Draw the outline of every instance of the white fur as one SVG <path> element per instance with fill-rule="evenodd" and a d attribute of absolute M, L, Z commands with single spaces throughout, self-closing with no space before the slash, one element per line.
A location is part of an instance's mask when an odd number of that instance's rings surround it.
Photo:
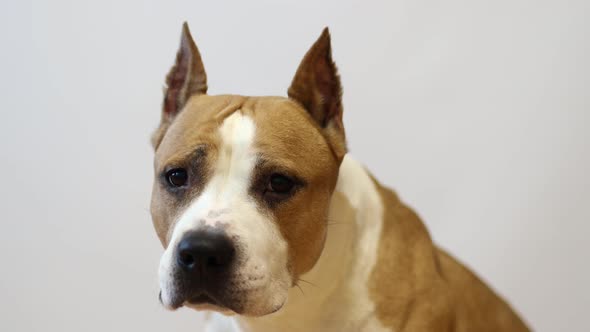
<path fill-rule="evenodd" d="M 247 305 L 251 311 L 262 311 L 280 307 L 284 302 L 290 279 L 287 269 L 287 243 L 282 237 L 275 222 L 267 216 L 260 213 L 255 201 L 250 198 L 248 193 L 256 161 L 256 153 L 253 144 L 256 129 L 253 120 L 237 111 L 225 119 L 219 130 L 221 140 L 217 163 L 214 168 L 214 174 L 200 196 L 196 198 L 180 216 L 173 231 L 167 248 L 161 259 L 159 271 L 163 305 L 169 306 L 176 291 L 172 273 L 174 265 L 177 245 L 186 232 L 197 229 L 204 223 L 213 226 L 220 221 L 227 225 L 226 232 L 231 236 L 236 236 L 244 246 L 244 262 L 237 272 L 245 282 L 243 288 L 248 290 Z"/>
<path fill-rule="evenodd" d="M 284 332 L 300 331 L 313 332 L 355 332 L 362 331 L 371 332 L 392 331 L 383 326 L 375 316 L 375 306 L 370 297 L 368 286 L 371 271 L 376 264 L 383 217 L 383 203 L 375 185 L 363 167 L 351 157 L 346 156 L 341 166 L 336 191 L 342 195 L 334 195 L 331 207 L 329 221 L 334 224 L 329 226 L 326 246 L 316 266 L 301 278 L 313 284 L 300 283 L 303 292 L 296 288 L 290 290 L 287 304 L 278 312 L 267 316 L 256 318 L 240 317 L 236 318 L 244 331 L 269 332 L 279 331 Z M 343 205 L 342 196 L 348 201 L 354 211 L 348 211 Z"/>

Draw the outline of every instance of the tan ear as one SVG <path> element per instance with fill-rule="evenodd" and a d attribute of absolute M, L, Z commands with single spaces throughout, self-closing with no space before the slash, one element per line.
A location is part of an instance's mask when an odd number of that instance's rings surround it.
<path fill-rule="evenodd" d="M 169 72 L 166 78 L 166 85 L 163 107 L 163 120 L 171 120 L 185 105 L 190 96 L 194 94 L 205 94 L 207 91 L 207 79 L 200 53 L 192 37 L 186 22 L 183 22 L 182 33 L 180 46 L 176 56 L 176 62 Z"/>
<path fill-rule="evenodd" d="M 342 105 L 342 88 L 337 68 L 332 59 L 330 34 L 328 28 L 325 28 L 321 35 L 305 55 L 297 70 L 288 92 L 288 96 L 302 105 L 323 130 L 324 134 L 331 144 L 337 157 L 342 158 L 346 152 L 344 131 L 342 119 L 343 110 Z"/>

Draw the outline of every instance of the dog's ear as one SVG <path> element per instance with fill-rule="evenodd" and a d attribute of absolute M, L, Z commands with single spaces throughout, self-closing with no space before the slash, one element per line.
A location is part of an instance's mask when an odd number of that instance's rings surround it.
<path fill-rule="evenodd" d="M 192 37 L 187 23 L 185 21 L 182 28 L 182 33 L 180 46 L 176 56 L 176 62 L 169 72 L 166 78 L 166 86 L 163 107 L 163 120 L 170 120 L 183 108 L 191 95 L 198 94 L 205 94 L 207 91 L 207 79 L 200 53 Z"/>
<path fill-rule="evenodd" d="M 181 41 L 179 49 L 177 52 L 175 64 L 170 70 L 166 78 L 166 86 L 164 92 L 163 108 L 160 125 L 152 136 L 152 146 L 157 149 L 173 119 L 183 108 L 191 95 L 200 94 L 204 94 L 208 91 L 206 74 L 199 51 L 192 37 L 187 23 L 183 22 Z"/>
<path fill-rule="evenodd" d="M 342 119 L 343 110 L 342 105 L 342 88 L 337 68 L 332 59 L 331 40 L 327 26 L 318 39 L 309 50 L 304 57 L 298 68 L 294 78 L 288 90 L 288 96 L 302 105 L 323 130 L 324 134 L 331 144 L 336 156 L 341 159 L 346 152 L 345 136 Z"/>

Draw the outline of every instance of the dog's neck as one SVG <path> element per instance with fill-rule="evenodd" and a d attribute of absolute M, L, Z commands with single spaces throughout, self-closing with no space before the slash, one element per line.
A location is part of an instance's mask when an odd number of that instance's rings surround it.
<path fill-rule="evenodd" d="M 369 295 L 367 283 L 376 261 L 383 216 L 383 204 L 375 184 L 366 170 L 356 161 L 346 155 L 341 166 L 337 186 L 331 202 L 327 240 L 322 255 L 313 269 L 301 277 L 298 286 L 290 290 L 288 300 L 284 307 L 276 313 L 259 318 L 237 317 L 238 323 L 243 330 L 260 332 L 275 331 L 287 332 L 294 331 L 378 331 L 382 328 L 373 316 L 374 306 Z"/>

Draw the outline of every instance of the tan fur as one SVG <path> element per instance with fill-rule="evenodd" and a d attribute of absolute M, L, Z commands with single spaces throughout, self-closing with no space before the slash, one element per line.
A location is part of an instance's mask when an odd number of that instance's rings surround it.
<path fill-rule="evenodd" d="M 509 306 L 471 272 L 433 244 L 427 231 L 420 219 L 412 210 L 402 203 L 392 191 L 383 187 L 375 181 L 381 195 L 385 209 L 382 232 L 377 263 L 368 284 L 377 308 L 376 314 L 385 326 L 390 327 L 395 331 L 453 331 L 457 332 L 488 331 L 529 331 L 525 325 Z"/>

